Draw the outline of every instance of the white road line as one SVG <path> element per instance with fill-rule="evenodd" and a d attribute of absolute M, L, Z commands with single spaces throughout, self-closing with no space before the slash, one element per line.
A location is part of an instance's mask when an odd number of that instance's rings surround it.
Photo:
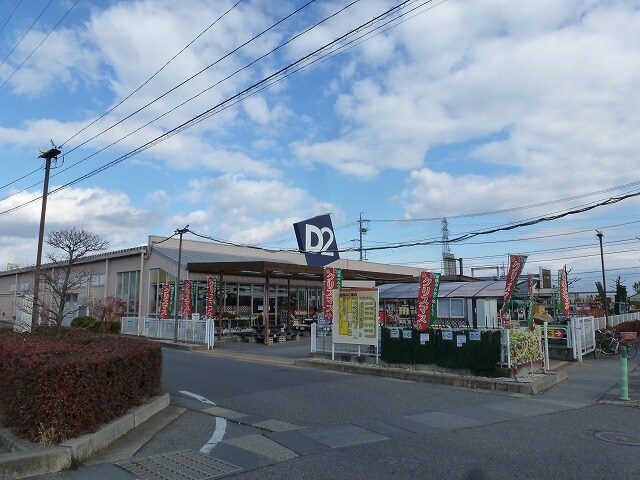
<path fill-rule="evenodd" d="M 209 454 L 215 447 L 223 438 L 226 430 L 227 423 L 226 419 L 220 417 L 216 417 L 216 426 L 213 435 L 209 441 L 200 449 L 200 452 L 204 454 Z"/>
<path fill-rule="evenodd" d="M 204 397 L 194 393 L 186 391 L 179 391 L 179 393 L 195 398 L 201 402 L 204 403 L 212 405 L 216 405 L 215 403 L 209 400 Z"/>

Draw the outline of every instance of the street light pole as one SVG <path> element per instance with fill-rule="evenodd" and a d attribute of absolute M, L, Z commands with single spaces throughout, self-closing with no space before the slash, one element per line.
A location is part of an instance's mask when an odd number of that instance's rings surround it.
<path fill-rule="evenodd" d="M 174 232 L 179 234 L 179 247 L 178 262 L 177 277 L 175 291 L 175 304 L 174 327 L 174 343 L 177 342 L 178 330 L 178 316 L 180 301 L 179 295 L 179 291 L 181 272 L 181 264 L 182 244 L 182 240 L 183 234 L 189 231 L 189 225 L 187 225 L 182 229 L 178 229 Z"/>
<path fill-rule="evenodd" d="M 608 310 L 606 288 L 605 270 L 604 261 L 602 240 L 603 236 L 602 232 L 596 230 L 599 241 L 601 261 L 602 277 L 602 282 L 604 294 L 603 304 L 604 302 L 605 324 L 605 328 L 609 326 L 608 317 Z"/>
<path fill-rule="evenodd" d="M 39 295 L 40 273 L 42 260 L 42 256 L 44 232 L 47 200 L 49 180 L 52 159 L 56 158 L 62 152 L 53 145 L 53 148 L 45 152 L 43 152 L 37 157 L 45 159 L 45 176 L 43 188 L 42 202 L 40 223 L 36 263 L 35 269 L 33 306 L 32 311 L 31 326 L 32 332 L 38 324 L 39 304 Z"/>

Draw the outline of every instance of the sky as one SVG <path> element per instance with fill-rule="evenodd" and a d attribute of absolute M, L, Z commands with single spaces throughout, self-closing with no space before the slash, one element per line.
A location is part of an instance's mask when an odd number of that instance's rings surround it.
<path fill-rule="evenodd" d="M 640 278 L 640 164 L 640 5 L 634 1 L 507 0 L 389 1 L 146 0 L 134 1 L 62 0 L 0 0 L 0 270 L 10 262 L 35 264 L 44 168 L 38 147 L 51 148 L 51 138 L 62 151 L 51 171 L 45 231 L 74 227 L 87 229 L 110 241 L 110 250 L 146 244 L 148 235 L 169 235 L 188 224 L 193 232 L 221 240 L 276 249 L 297 249 L 292 223 L 330 212 L 342 257 L 358 259 L 359 218 L 364 219 L 363 247 L 368 261 L 414 266 L 440 272 L 443 246 L 442 219 L 447 217 L 451 254 L 463 260 L 465 274 L 486 275 L 508 264 L 508 254 L 529 254 L 524 273 L 567 267 L 572 291 L 595 290 L 594 282 L 601 279 L 597 229 L 602 232 L 607 289 L 619 278 L 630 289 Z M 559 219 L 492 233 L 485 231 L 569 212 Z M 459 242 L 456 237 L 478 233 Z"/>

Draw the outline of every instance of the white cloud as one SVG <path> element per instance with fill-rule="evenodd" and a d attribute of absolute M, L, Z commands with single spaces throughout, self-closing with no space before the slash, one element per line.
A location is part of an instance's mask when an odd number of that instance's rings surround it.
<path fill-rule="evenodd" d="M 339 219 L 343 219 L 343 213 L 339 207 L 314 198 L 305 191 L 278 180 L 252 180 L 239 175 L 228 175 L 218 177 L 191 181 L 192 201 L 207 205 L 207 210 L 199 209 L 190 213 L 176 217 L 177 224 L 191 223 L 193 229 L 200 228 L 208 232 L 215 232 L 216 236 L 229 240 L 252 244 L 261 243 L 269 239 L 292 232 L 292 224 L 302 219 L 331 211 Z"/>
<path fill-rule="evenodd" d="M 159 224 L 162 218 L 159 212 L 152 210 L 142 210 L 134 206 L 126 194 L 115 191 L 106 191 L 100 188 L 74 188 L 70 187 L 50 196 L 47 205 L 45 233 L 64 228 L 83 228 L 102 237 L 110 242 L 110 249 L 122 248 L 144 243 L 150 229 Z M 0 231 L 4 232 L 0 238 L 0 266 L 12 261 L 26 261 L 34 264 L 37 248 L 36 240 L 40 219 L 41 201 L 36 201 L 21 209 L 18 214 L 14 213 L 0 217 Z M 3 210 L 22 204 L 39 195 L 33 192 L 22 192 L 1 203 Z M 54 184 L 51 189 L 56 189 Z"/>

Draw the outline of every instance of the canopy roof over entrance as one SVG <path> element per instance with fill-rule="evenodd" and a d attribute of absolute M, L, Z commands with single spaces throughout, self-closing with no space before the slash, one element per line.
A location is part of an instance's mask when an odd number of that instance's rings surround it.
<path fill-rule="evenodd" d="M 192 272 L 216 274 L 221 273 L 226 275 L 231 274 L 265 277 L 289 278 L 319 280 L 323 279 L 323 267 L 318 267 L 288 263 L 265 261 L 220 262 L 191 262 L 187 264 L 187 269 Z M 412 281 L 413 277 L 402 274 L 349 269 L 343 269 L 343 280 L 366 280 L 380 282 Z"/>

